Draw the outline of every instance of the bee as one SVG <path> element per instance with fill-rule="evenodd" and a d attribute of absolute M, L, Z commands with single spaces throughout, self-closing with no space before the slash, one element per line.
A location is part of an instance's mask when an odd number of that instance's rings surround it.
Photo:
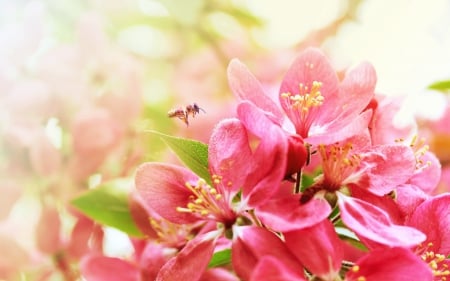
<path fill-rule="evenodd" d="M 191 117 L 193 118 L 202 111 L 202 112 L 207 113 L 195 103 L 188 105 L 184 107 L 180 107 L 176 109 L 171 110 L 167 113 L 169 118 L 173 118 L 175 117 L 181 120 L 188 126 L 189 124 L 189 115 L 193 116 Z"/>

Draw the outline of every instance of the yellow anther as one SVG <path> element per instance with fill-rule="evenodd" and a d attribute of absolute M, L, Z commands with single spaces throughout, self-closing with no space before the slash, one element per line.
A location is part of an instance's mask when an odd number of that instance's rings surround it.
<path fill-rule="evenodd" d="M 356 273 L 357 272 L 361 269 L 360 268 L 358 265 L 354 265 L 351 269 L 352 271 Z"/>

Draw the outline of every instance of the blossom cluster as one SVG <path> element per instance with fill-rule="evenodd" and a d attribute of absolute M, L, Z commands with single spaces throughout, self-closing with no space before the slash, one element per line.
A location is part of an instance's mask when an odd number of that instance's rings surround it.
<path fill-rule="evenodd" d="M 112 263 L 123 268 L 129 278 L 120 280 L 137 280 L 139 275 L 145 280 L 350 280 L 360 281 L 383 280 L 447 280 L 450 276 L 450 193 L 436 195 L 434 191 L 440 178 L 440 163 L 412 126 L 400 127 L 393 122 L 400 102 L 374 92 L 377 78 L 371 63 L 362 63 L 351 69 L 341 78 L 321 51 L 310 48 L 302 52 L 287 71 L 282 81 L 277 100 L 271 98 L 260 83 L 244 64 L 233 59 L 228 67 L 229 87 L 239 101 L 235 118 L 224 119 L 216 125 L 207 147 L 207 165 L 202 170 L 195 151 L 186 152 L 192 157 L 185 163 L 190 169 L 174 164 L 151 162 L 141 164 L 136 173 L 132 212 L 136 222 L 149 239 L 136 245 L 138 255 L 133 263 L 103 256 L 85 260 L 84 270 L 87 275 L 109 276 L 107 271 L 97 272 L 101 265 Z"/>

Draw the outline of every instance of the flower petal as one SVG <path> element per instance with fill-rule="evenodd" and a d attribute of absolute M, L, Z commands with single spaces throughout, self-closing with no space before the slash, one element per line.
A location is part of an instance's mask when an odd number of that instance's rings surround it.
<path fill-rule="evenodd" d="M 305 204 L 300 204 L 300 197 L 297 195 L 291 195 L 286 197 L 272 200 L 266 202 L 257 208 L 257 214 L 261 221 L 272 229 L 283 232 L 295 230 L 313 226 L 327 217 L 331 212 L 331 208 L 326 200 L 318 198 L 314 198 L 310 200 Z"/>
<path fill-rule="evenodd" d="M 178 254 L 178 255 L 170 259 L 161 269 L 155 281 L 178 280 L 188 280 L 195 281 L 200 279 L 207 267 L 213 253 L 217 238 L 219 233 L 215 232 L 210 232 L 199 236 L 198 236 L 189 242 Z"/>
<path fill-rule="evenodd" d="M 248 167 L 247 177 L 243 187 L 243 196 L 248 206 L 257 206 L 270 199 L 271 195 L 276 193 L 285 175 L 287 162 L 288 138 L 281 128 L 268 119 L 266 115 L 258 108 L 254 105 L 248 102 L 241 102 L 238 107 L 238 114 L 239 118 L 249 132 L 259 138 L 259 143 L 253 154 L 252 160 L 248 163 Z"/>
<path fill-rule="evenodd" d="M 260 260 L 256 266 L 251 276 L 250 281 L 268 280 L 275 281 L 284 281 L 288 280 L 293 281 L 305 281 L 306 279 L 302 276 L 297 273 L 292 271 L 276 258 L 272 256 L 263 256 Z"/>
<path fill-rule="evenodd" d="M 420 230 L 426 234 L 427 238 L 424 245 L 428 245 L 428 242 L 431 242 L 430 249 L 437 253 L 447 256 L 450 254 L 450 193 L 445 193 L 427 200 L 417 207 L 411 217 L 407 220 L 406 224 L 414 227 Z"/>
<path fill-rule="evenodd" d="M 290 251 L 298 258 L 308 271 L 324 280 L 335 280 L 339 273 L 344 254 L 342 242 L 336 233 L 333 224 L 328 220 L 326 219 L 310 227 L 299 230 L 287 232 L 283 233 L 285 238 L 286 244 Z"/>
<path fill-rule="evenodd" d="M 374 242 L 391 247 L 411 247 L 416 246 L 425 240 L 426 236 L 421 232 L 415 228 L 393 224 L 387 213 L 381 209 L 375 206 L 358 199 L 345 196 L 339 192 L 337 192 L 338 198 L 338 202 L 341 213 L 341 217 L 344 223 L 359 236 L 372 242 Z"/>
<path fill-rule="evenodd" d="M 310 136 L 304 139 L 307 143 L 318 145 L 316 144 L 322 144 L 326 145 L 335 143 L 354 136 L 364 134 L 367 129 L 369 123 L 372 116 L 372 110 L 368 110 L 357 116 L 352 120 L 348 122 L 341 123 L 339 119 L 333 123 L 329 123 L 324 127 L 323 125 L 319 124 L 311 126 L 310 131 Z"/>
<path fill-rule="evenodd" d="M 125 261 L 118 258 L 109 257 L 97 255 L 90 255 L 92 256 L 87 256 L 81 261 L 80 268 L 83 276 L 86 280 L 93 281 L 102 281 L 106 280 L 113 281 L 139 281 L 139 273 L 138 269 L 128 262 Z"/>
<path fill-rule="evenodd" d="M 247 170 L 248 164 L 251 160 L 252 152 L 250 148 L 246 129 L 238 119 L 228 119 L 220 122 L 215 128 L 209 142 L 208 160 L 210 169 L 212 175 L 217 175 L 222 176 L 223 180 L 225 181 L 223 185 L 227 190 L 222 193 L 226 194 L 231 191 L 232 193 L 230 200 L 234 197 L 233 196 L 243 184 Z"/>
<path fill-rule="evenodd" d="M 248 69 L 248 68 L 237 59 L 233 59 L 228 66 L 228 78 L 230 87 L 233 93 L 240 99 L 249 101 L 269 114 L 272 120 L 278 124 L 282 124 L 283 118 L 283 114 L 280 109 L 265 93 L 260 83 Z"/>
<path fill-rule="evenodd" d="M 441 177 L 441 165 L 439 160 L 432 152 L 427 152 L 422 156 L 420 160 L 425 163 L 423 167 L 415 171 L 414 175 L 409 179 L 408 183 L 415 185 L 424 191 L 425 193 L 430 194 L 435 190 L 438 184 Z"/>
<path fill-rule="evenodd" d="M 340 86 L 339 105 L 337 108 L 340 114 L 338 118 L 344 120 L 350 120 L 363 111 L 369 103 L 373 97 L 377 78 L 374 67 L 370 63 L 364 62 L 353 68 L 346 73 L 345 77 Z"/>
<path fill-rule="evenodd" d="M 368 153 L 364 157 L 365 162 L 374 164 L 366 173 L 369 178 L 369 186 L 366 188 L 371 192 L 380 196 L 384 195 L 392 191 L 397 186 L 404 183 L 413 176 L 415 170 L 416 160 L 414 153 L 410 147 L 402 145 L 382 145 L 372 147 Z"/>
<path fill-rule="evenodd" d="M 264 228 L 252 226 L 233 226 L 233 234 L 232 257 L 233 268 L 238 276 L 245 280 L 249 280 L 256 266 L 261 258 L 265 256 L 273 256 L 283 264 L 285 268 L 300 275 L 301 276 L 303 269 L 301 265 L 278 236 Z"/>
<path fill-rule="evenodd" d="M 196 182 L 199 178 L 190 171 L 182 167 L 169 164 L 157 163 L 143 163 L 138 169 L 135 178 L 135 182 L 136 188 L 145 203 L 162 217 L 174 223 L 189 223 L 198 221 L 197 217 L 191 214 L 177 211 L 177 207 L 186 207 L 189 201 L 189 197 L 192 193 L 185 187 L 186 182 Z"/>
<path fill-rule="evenodd" d="M 356 281 L 360 280 L 371 281 L 389 280 L 404 281 L 429 281 L 433 280 L 432 272 L 428 265 L 410 251 L 410 250 L 403 248 L 394 248 L 389 250 L 381 249 L 373 251 L 359 260 L 356 264 L 346 275 L 345 281 Z"/>

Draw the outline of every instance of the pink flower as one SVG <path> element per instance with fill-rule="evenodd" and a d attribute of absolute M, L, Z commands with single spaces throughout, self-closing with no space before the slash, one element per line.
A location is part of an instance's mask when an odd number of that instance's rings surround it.
<path fill-rule="evenodd" d="M 327 144 L 342 140 L 359 133 L 367 127 L 371 117 L 371 111 L 362 112 L 373 97 L 376 80 L 376 75 L 372 66 L 366 62 L 348 72 L 344 80 L 340 83 L 335 72 L 329 62 L 321 52 L 315 49 L 306 49 L 294 62 L 284 77 L 279 94 L 279 101 L 284 112 L 291 121 L 295 129 L 296 134 L 300 135 L 307 143 L 314 144 L 322 143 Z M 265 111 L 274 122 L 282 126 L 284 117 L 279 107 L 265 93 L 260 83 L 248 70 L 244 65 L 237 60 L 233 60 L 229 65 L 228 72 L 230 86 L 235 95 L 240 99 L 249 101 Z"/>
<path fill-rule="evenodd" d="M 212 186 L 185 168 L 168 164 L 152 163 L 143 164 L 138 170 L 136 176 L 136 187 L 144 202 L 166 219 L 176 223 L 189 223 L 197 221 L 213 220 L 222 223 L 226 226 L 231 226 L 242 211 L 250 207 L 260 205 L 269 199 L 271 194 L 275 193 L 284 175 L 286 147 L 278 144 L 275 140 L 279 137 L 280 132 L 275 130 L 272 133 L 272 138 L 262 139 L 253 153 L 248 143 L 247 132 L 239 120 L 231 119 L 220 122 L 214 131 L 209 144 L 209 167 L 212 178 Z M 239 204 L 232 202 L 235 196 L 239 191 L 242 186 L 242 198 Z M 262 163 L 271 163 L 263 167 Z"/>
<path fill-rule="evenodd" d="M 259 137 L 268 134 L 266 138 L 260 138 L 256 147 L 250 148 L 246 129 L 238 119 L 229 119 L 219 123 L 213 132 L 209 144 L 209 168 L 212 179 L 211 184 L 185 168 L 169 164 L 153 163 L 145 163 L 138 169 L 135 180 L 137 191 L 141 195 L 143 202 L 162 217 L 174 223 L 180 224 L 212 221 L 220 224 L 219 231 L 208 232 L 204 235 L 198 236 L 183 248 L 174 260 L 165 265 L 160 274 L 163 276 L 175 274 L 177 280 L 182 280 L 181 276 L 191 276 L 192 271 L 201 272 L 207 265 L 214 249 L 218 237 L 223 233 L 228 237 L 231 233 L 234 224 L 247 224 L 254 219 L 245 211 L 263 204 L 270 199 L 271 195 L 276 193 L 284 176 L 286 161 L 287 143 L 277 141 L 282 138 L 282 132 L 274 126 L 248 128 L 253 135 Z M 197 262 L 191 267 L 183 268 L 180 264 L 191 263 L 192 258 Z M 240 201 L 236 196 L 240 192 Z"/>

